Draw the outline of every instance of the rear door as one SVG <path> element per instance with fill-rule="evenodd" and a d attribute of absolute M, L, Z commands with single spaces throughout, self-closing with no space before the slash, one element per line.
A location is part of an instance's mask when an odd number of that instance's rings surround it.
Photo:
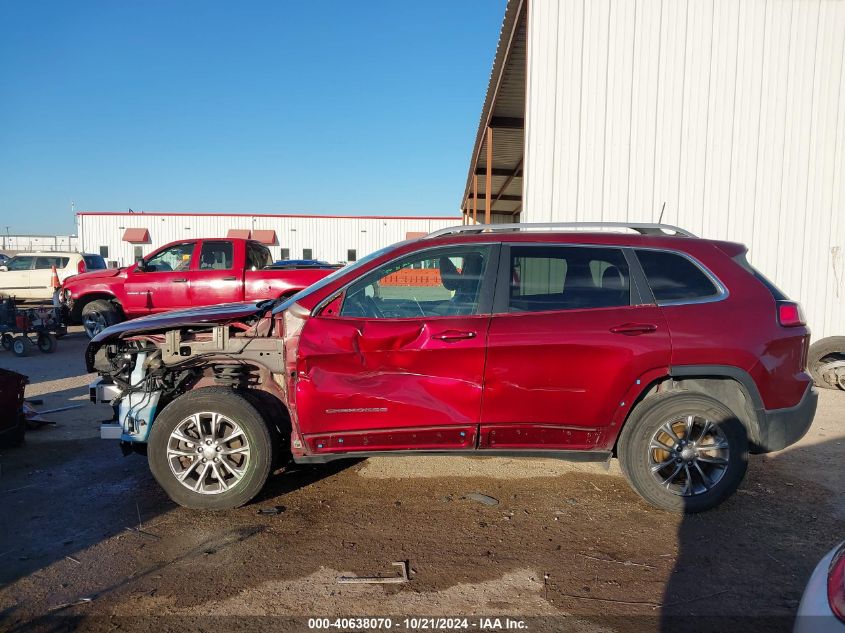
<path fill-rule="evenodd" d="M 486 339 L 497 262 L 496 245 L 464 245 L 419 251 L 376 269 L 349 286 L 344 293 L 307 321 L 300 336 L 296 396 L 300 428 L 311 451 L 321 452 L 474 448 L 480 411 Z"/>
<path fill-rule="evenodd" d="M 481 421 L 480 449 L 599 449 L 614 433 L 611 426 L 618 423 L 626 402 L 642 389 L 640 385 L 656 367 L 665 372 L 670 356 L 669 332 L 660 311 L 647 293 L 631 253 L 622 248 L 544 244 L 515 244 L 504 247 L 490 328 Z M 632 263 L 641 285 L 632 282 Z"/>
<path fill-rule="evenodd" d="M 243 279 L 244 261 L 236 262 L 236 255 L 233 242 L 229 240 L 203 240 L 200 246 L 200 253 L 193 265 L 190 281 L 190 293 L 192 305 L 210 305 L 240 301 L 243 297 Z"/>
<path fill-rule="evenodd" d="M 31 269 L 34 264 L 35 256 L 21 255 L 13 257 L 3 264 L 8 269 L 0 273 L 0 289 L 5 294 L 25 299 L 32 298 L 32 291 L 30 282 L 31 276 Z"/>
<path fill-rule="evenodd" d="M 194 256 L 196 242 L 188 241 L 169 246 L 154 253 L 143 261 L 143 269 L 140 264 L 129 268 L 124 286 L 128 311 L 134 314 L 165 311 L 175 309 L 189 307 L 191 303 L 189 281 L 191 263 Z"/>

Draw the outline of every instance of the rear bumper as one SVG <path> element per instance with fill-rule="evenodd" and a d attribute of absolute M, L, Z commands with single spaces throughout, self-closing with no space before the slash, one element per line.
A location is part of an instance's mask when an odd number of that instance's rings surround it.
<path fill-rule="evenodd" d="M 798 404 L 789 408 L 769 410 L 762 410 L 758 416 L 759 424 L 759 436 L 755 452 L 765 453 L 780 450 L 797 442 L 804 436 L 810 427 L 816 411 L 818 399 L 818 394 L 811 381 Z"/>

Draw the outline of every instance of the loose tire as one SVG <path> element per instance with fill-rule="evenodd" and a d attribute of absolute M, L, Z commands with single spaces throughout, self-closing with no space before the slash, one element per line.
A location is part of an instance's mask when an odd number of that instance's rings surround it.
<path fill-rule="evenodd" d="M 44 332 L 39 334 L 37 340 L 37 346 L 42 353 L 49 354 L 55 352 L 57 345 L 57 340 L 55 336 L 49 333 Z"/>
<path fill-rule="evenodd" d="M 12 335 L 8 333 L 4 333 L 0 339 L 0 345 L 2 345 L 2 348 L 8 351 L 12 349 L 12 343 L 13 339 Z"/>
<path fill-rule="evenodd" d="M 122 316 L 116 305 L 110 301 L 102 299 L 91 301 L 84 305 L 81 311 L 81 320 L 85 331 L 89 338 L 92 338 L 104 329 L 122 321 Z"/>
<path fill-rule="evenodd" d="M 713 397 L 693 392 L 672 392 L 649 397 L 635 409 L 622 431 L 616 448 L 622 469 L 633 489 L 653 506 L 673 512 L 695 513 L 713 508 L 730 496 L 739 487 L 747 468 L 748 442 L 745 427 L 732 411 Z"/>
<path fill-rule="evenodd" d="M 832 361 L 845 361 L 845 336 L 834 336 L 825 338 L 815 342 L 809 348 L 807 361 L 808 369 L 815 383 L 818 387 L 830 389 L 836 389 L 840 386 L 825 381 L 822 375 L 822 371 L 825 364 Z"/>
<path fill-rule="evenodd" d="M 148 461 L 154 477 L 173 501 L 188 508 L 208 510 L 219 510 L 239 507 L 250 501 L 263 487 L 270 473 L 276 450 L 268 425 L 256 408 L 247 398 L 228 388 L 210 387 L 189 392 L 170 403 L 158 416 L 152 426 L 148 447 Z"/>
<path fill-rule="evenodd" d="M 14 355 L 20 357 L 26 356 L 28 351 L 28 342 L 25 337 L 21 336 L 13 337 L 11 349 Z"/>

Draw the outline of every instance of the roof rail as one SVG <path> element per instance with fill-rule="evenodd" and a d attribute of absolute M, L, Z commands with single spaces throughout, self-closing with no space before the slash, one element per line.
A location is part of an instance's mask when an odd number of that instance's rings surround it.
<path fill-rule="evenodd" d="M 567 229 L 602 228 L 623 228 L 632 230 L 642 235 L 659 235 L 689 237 L 698 237 L 692 233 L 674 225 L 651 223 L 603 222 L 544 222 L 540 223 L 481 224 L 469 225 L 462 225 L 440 229 L 426 235 L 423 239 L 427 239 L 451 234 L 464 233 L 503 232 L 514 232 L 532 229 L 550 229 L 554 230 Z"/>

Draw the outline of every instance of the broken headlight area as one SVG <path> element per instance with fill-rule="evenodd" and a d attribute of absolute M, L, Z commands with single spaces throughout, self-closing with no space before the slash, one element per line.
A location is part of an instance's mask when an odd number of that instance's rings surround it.
<path fill-rule="evenodd" d="M 94 403 L 112 404 L 114 418 L 101 424 L 101 439 L 119 439 L 125 442 L 142 443 L 147 441 L 151 425 L 158 411 L 170 400 L 177 396 L 196 371 L 189 368 L 173 372 L 162 363 L 162 351 L 157 345 L 141 341 L 128 341 L 104 346 L 97 351 L 94 365 L 101 376 L 89 386 L 89 394 Z"/>

